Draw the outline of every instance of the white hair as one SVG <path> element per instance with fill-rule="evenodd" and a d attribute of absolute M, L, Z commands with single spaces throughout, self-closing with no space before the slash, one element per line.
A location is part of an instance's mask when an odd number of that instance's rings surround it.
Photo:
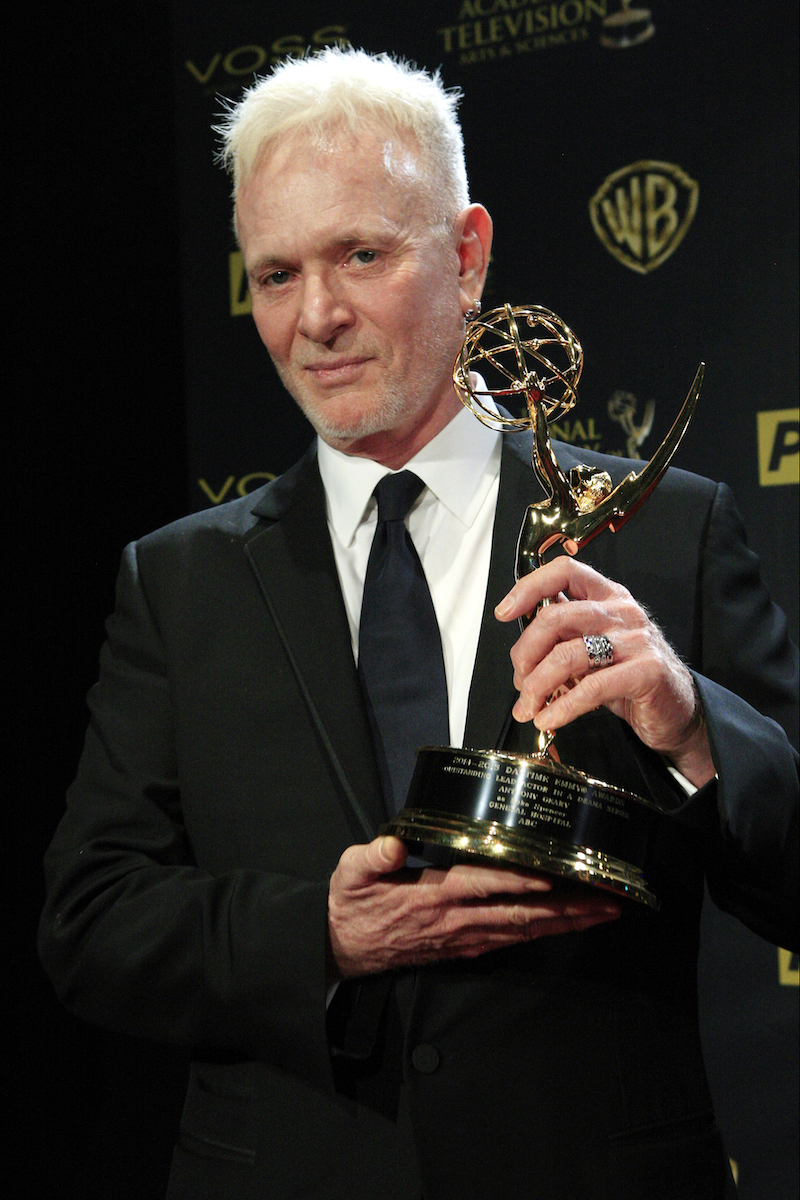
<path fill-rule="evenodd" d="M 428 169 L 437 218 L 450 223 L 469 201 L 462 132 L 456 116 L 460 93 L 457 89 L 445 89 L 438 71 L 432 75 L 388 54 L 372 55 L 362 50 L 332 46 L 305 58 L 286 60 L 245 92 L 244 97 L 224 114 L 224 121 L 215 129 L 223 141 L 219 159 L 233 177 L 234 202 L 270 146 L 281 136 L 301 131 L 320 149 L 329 147 L 331 131 L 344 128 L 356 136 L 366 121 L 374 128 L 414 140 Z"/>

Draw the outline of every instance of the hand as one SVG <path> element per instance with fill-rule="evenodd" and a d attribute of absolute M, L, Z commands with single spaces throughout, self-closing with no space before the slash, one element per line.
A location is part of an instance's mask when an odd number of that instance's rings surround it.
<path fill-rule="evenodd" d="M 581 888 L 565 889 L 552 894 L 552 881 L 547 877 L 510 869 L 456 864 L 448 870 L 429 868 L 419 871 L 403 870 L 408 852 L 400 839 L 385 835 L 366 845 L 351 846 L 344 852 L 330 881 L 328 914 L 331 980 L 458 957 L 476 957 L 488 951 L 551 934 L 582 930 L 620 915 L 620 905 L 606 894 Z"/>
<path fill-rule="evenodd" d="M 699 788 L 715 775 L 704 721 L 690 673 L 653 622 L 625 588 L 570 557 L 561 556 L 520 579 L 494 612 L 504 622 L 532 613 L 543 599 L 556 596 L 558 602 L 540 608 L 511 651 L 515 687 L 521 692 L 512 713 L 519 722 L 530 720 L 540 729 L 556 730 L 578 717 L 603 705 L 627 722 L 645 745 L 668 758 L 689 781 Z M 607 635 L 613 646 L 614 654 L 611 666 L 591 670 L 583 635 Z M 567 689 L 548 705 L 546 700 L 561 688 Z"/>

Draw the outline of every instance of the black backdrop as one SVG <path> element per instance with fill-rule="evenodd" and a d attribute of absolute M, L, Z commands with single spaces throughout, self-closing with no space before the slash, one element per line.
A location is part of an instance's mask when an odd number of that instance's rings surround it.
<path fill-rule="evenodd" d="M 645 37 L 636 45 L 619 45 L 625 27 L 608 21 L 621 4 L 529 4 L 521 0 L 447 0 L 417 11 L 356 3 L 175 5 L 146 0 L 132 12 L 93 6 L 40 14 L 17 40 L 11 114 L 32 135 L 13 156 L 12 288 L 12 455 L 20 470 L 11 508 L 21 554 L 10 570 L 16 717 L 12 746 L 12 999 L 22 1002 L 10 1027 L 16 1146 L 32 1193 L 57 1197 L 160 1197 L 186 1073 L 183 1054 L 96 1032 L 58 1010 L 30 950 L 41 896 L 40 861 L 74 769 L 120 548 L 129 538 L 284 468 L 308 438 L 307 430 L 278 392 L 232 276 L 226 181 L 212 166 L 209 123 L 220 104 L 273 57 L 335 36 L 411 55 L 462 88 L 471 188 L 496 217 L 496 249 L 487 303 L 545 303 L 569 321 L 585 345 L 587 362 L 575 441 L 624 451 L 628 434 L 607 412 L 614 390 L 635 396 L 634 424 L 642 426 L 647 400 L 655 400 L 654 426 L 640 453 L 657 446 L 701 357 L 710 364 L 700 412 L 681 454 L 681 464 L 733 483 L 771 586 L 797 630 L 797 486 L 790 483 L 796 425 L 796 9 L 773 2 L 752 7 L 655 3 L 628 31 Z M 701 973 L 705 1037 L 717 1102 L 744 1197 L 770 1199 L 797 1193 L 797 963 L 711 911 L 707 915 Z M 663 167 L 629 170 L 610 186 L 611 218 L 600 204 L 600 240 L 588 204 L 610 175 L 643 162 L 669 164 L 698 184 L 697 210 L 672 254 L 651 270 L 653 245 L 626 267 L 607 247 L 635 251 L 635 217 L 617 244 L 623 202 L 656 175 L 652 237 L 670 247 L 669 224 L 689 213 L 691 197 L 680 176 Z"/>

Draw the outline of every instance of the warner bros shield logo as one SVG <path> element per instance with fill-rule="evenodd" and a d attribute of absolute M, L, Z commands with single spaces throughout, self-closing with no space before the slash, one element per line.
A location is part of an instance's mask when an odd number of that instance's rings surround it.
<path fill-rule="evenodd" d="M 644 160 L 625 167 L 609 175 L 589 202 L 589 210 L 595 232 L 608 251 L 628 268 L 642 274 L 652 272 L 674 253 L 688 231 L 696 212 L 699 193 L 698 184 L 676 165 L 659 161 Z"/>

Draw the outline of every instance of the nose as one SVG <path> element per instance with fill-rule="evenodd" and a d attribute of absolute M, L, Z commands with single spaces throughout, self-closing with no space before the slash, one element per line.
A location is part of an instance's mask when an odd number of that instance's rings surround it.
<path fill-rule="evenodd" d="M 304 280 L 298 330 L 305 337 L 318 343 L 327 344 L 340 332 L 352 325 L 354 321 L 354 314 L 351 306 L 341 292 L 333 287 L 329 279 L 321 274 L 307 275 Z"/>

